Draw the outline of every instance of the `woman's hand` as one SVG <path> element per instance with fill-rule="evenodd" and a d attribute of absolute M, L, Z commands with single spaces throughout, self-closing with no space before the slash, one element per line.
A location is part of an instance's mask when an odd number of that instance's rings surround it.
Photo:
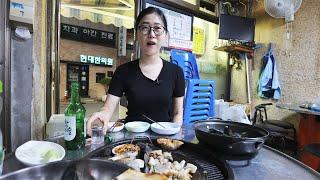
<path fill-rule="evenodd" d="M 92 131 L 92 127 L 93 123 L 96 123 L 100 121 L 102 124 L 103 122 L 103 130 L 104 134 L 106 133 L 108 125 L 109 120 L 110 120 L 113 113 L 116 107 L 120 100 L 120 97 L 115 96 L 111 94 L 108 94 L 107 97 L 106 101 L 104 105 L 101 109 L 100 112 L 93 113 L 91 117 L 89 119 L 87 123 L 87 134 L 91 136 Z"/>
<path fill-rule="evenodd" d="M 91 136 L 92 134 L 92 126 L 93 124 L 97 124 L 102 123 L 103 125 L 103 131 L 105 135 L 108 127 L 108 121 L 109 123 L 108 116 L 108 115 L 106 111 L 99 111 L 101 112 L 96 112 L 92 114 L 92 115 L 87 122 L 87 134 Z"/>

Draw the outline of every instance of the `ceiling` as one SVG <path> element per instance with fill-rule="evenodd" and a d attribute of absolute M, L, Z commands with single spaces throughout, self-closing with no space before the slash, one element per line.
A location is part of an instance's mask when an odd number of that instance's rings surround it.
<path fill-rule="evenodd" d="M 123 26 L 129 29 L 134 28 L 134 0 L 61 0 L 61 15 L 65 17 L 72 17 L 76 18 L 80 20 L 84 20 L 86 19 L 96 23 L 111 24 L 115 25 L 115 26 L 119 27 Z"/>

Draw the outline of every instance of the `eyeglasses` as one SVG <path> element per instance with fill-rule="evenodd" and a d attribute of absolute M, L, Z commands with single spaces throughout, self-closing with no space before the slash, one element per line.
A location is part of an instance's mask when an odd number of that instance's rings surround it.
<path fill-rule="evenodd" d="M 161 35 L 166 31 L 165 27 L 164 27 L 161 25 L 157 25 L 152 27 L 147 25 L 142 25 L 138 26 L 139 31 L 144 35 L 149 35 L 147 34 L 151 33 L 151 28 L 152 30 L 156 36 L 160 36 Z"/>

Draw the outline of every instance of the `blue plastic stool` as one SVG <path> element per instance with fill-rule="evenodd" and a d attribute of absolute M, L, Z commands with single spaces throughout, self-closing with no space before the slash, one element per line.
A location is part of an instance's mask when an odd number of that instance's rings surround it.
<path fill-rule="evenodd" d="M 205 120 L 211 117 L 214 117 L 215 89 L 213 80 L 190 79 L 189 79 L 188 82 L 187 91 L 185 96 L 184 105 L 184 124 L 189 124 L 196 120 Z"/>
<path fill-rule="evenodd" d="M 196 59 L 195 55 L 190 52 L 188 52 L 180 50 L 174 50 L 176 49 L 172 50 L 171 51 L 171 63 L 177 64 L 177 65 L 183 69 L 185 80 L 192 79 L 199 79 L 199 73 L 196 61 Z"/>

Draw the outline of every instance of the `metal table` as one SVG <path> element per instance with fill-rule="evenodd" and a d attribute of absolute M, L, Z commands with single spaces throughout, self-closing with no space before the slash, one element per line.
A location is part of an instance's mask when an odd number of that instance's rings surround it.
<path fill-rule="evenodd" d="M 292 158 L 278 151 L 266 146 L 264 146 L 259 152 L 255 158 L 251 160 L 249 165 L 244 167 L 235 167 L 231 166 L 234 174 L 235 179 L 245 180 L 250 179 L 294 179 L 300 180 L 305 179 L 311 180 L 312 179 L 319 179 L 320 174 L 315 171 Z M 112 133 L 113 141 L 128 139 L 132 139 L 134 137 L 143 137 L 147 136 L 151 137 L 159 137 L 159 135 L 149 131 L 145 133 L 133 133 L 123 130 L 116 133 Z M 85 157 L 89 153 L 98 148 L 103 146 L 104 144 L 97 145 L 93 145 L 87 144 L 85 148 L 77 151 L 67 151 L 65 159 L 76 159 Z M 198 143 L 198 141 L 195 137 L 194 130 L 190 127 L 183 127 L 181 131 L 177 135 L 169 136 L 170 138 L 179 139 L 194 143 Z M 4 173 L 7 173 L 24 168 L 25 166 L 18 162 L 13 153 L 6 157 L 4 164 Z M 63 144 L 63 139 L 61 138 L 51 139 L 51 140 L 60 144 Z"/>

